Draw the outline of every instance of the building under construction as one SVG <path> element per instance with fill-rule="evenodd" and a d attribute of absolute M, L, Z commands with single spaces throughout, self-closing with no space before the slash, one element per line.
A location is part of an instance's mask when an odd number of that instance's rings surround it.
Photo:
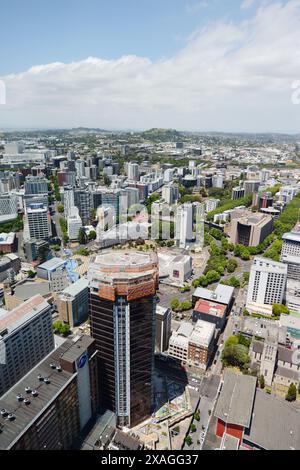
<path fill-rule="evenodd" d="M 116 413 L 119 427 L 133 427 L 151 415 L 155 340 L 155 321 L 156 293 L 158 286 L 158 268 L 157 257 L 155 253 L 148 254 L 132 252 L 125 253 L 112 251 L 97 256 L 91 263 L 88 275 L 90 291 L 90 312 L 91 334 L 96 342 L 100 372 L 100 398 L 103 407 Z"/>

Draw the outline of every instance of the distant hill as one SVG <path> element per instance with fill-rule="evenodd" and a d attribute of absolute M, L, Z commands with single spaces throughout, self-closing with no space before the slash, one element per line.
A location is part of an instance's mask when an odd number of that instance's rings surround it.
<path fill-rule="evenodd" d="M 146 140 L 151 140 L 155 141 L 166 142 L 171 141 L 169 142 L 177 141 L 181 140 L 183 136 L 183 134 L 182 134 L 176 130 L 172 129 L 153 128 L 153 129 L 148 130 L 141 133 L 142 138 Z"/>

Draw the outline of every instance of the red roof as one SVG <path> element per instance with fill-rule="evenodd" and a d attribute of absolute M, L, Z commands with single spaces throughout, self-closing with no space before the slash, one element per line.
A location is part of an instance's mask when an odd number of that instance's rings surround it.
<path fill-rule="evenodd" d="M 194 311 L 216 317 L 222 318 L 225 316 L 226 310 L 226 306 L 210 301 L 202 299 L 200 299 L 196 304 L 194 310 Z"/>

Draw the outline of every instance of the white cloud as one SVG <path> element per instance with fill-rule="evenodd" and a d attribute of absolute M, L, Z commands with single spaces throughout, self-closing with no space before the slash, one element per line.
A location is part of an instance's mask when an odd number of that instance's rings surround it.
<path fill-rule="evenodd" d="M 254 5 L 255 1 L 256 0 L 244 0 L 241 5 L 241 9 L 244 10 L 251 8 Z"/>
<path fill-rule="evenodd" d="M 123 128 L 174 127 L 181 129 L 214 130 L 277 131 L 297 131 L 300 114 L 300 107 L 291 104 L 291 84 L 300 77 L 300 0 L 290 0 L 287 4 L 273 3 L 259 8 L 254 17 L 238 25 L 224 21 L 211 24 L 191 37 L 185 47 L 173 57 L 152 63 L 147 57 L 124 56 L 116 60 L 104 60 L 92 57 L 82 61 L 67 64 L 57 63 L 36 66 L 20 74 L 13 74 L 3 77 L 7 92 L 7 106 L 0 106 L 0 122 L 2 127 L 50 127 L 95 126 L 105 128 Z"/>

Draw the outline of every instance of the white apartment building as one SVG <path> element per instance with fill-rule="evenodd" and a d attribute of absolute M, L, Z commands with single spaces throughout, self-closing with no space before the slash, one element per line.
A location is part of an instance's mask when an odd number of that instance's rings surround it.
<path fill-rule="evenodd" d="M 213 175 L 212 180 L 213 188 L 218 188 L 223 189 L 224 185 L 224 176 L 221 174 L 215 174 L 217 175 Z"/>
<path fill-rule="evenodd" d="M 42 204 L 31 204 L 27 209 L 26 221 L 28 228 L 29 238 L 34 238 L 40 240 L 47 239 L 51 237 L 51 223 L 47 207 Z"/>
<path fill-rule="evenodd" d="M 179 190 L 178 186 L 170 184 L 166 185 L 162 188 L 162 198 L 166 203 L 170 205 L 175 203 L 178 201 L 179 197 Z"/>
<path fill-rule="evenodd" d="M 79 232 L 82 227 L 82 221 L 79 215 L 79 212 L 77 207 L 73 207 L 71 211 L 70 210 L 69 215 L 67 218 L 68 236 L 71 241 L 79 239 L 78 238 Z"/>
<path fill-rule="evenodd" d="M 277 304 L 282 304 L 284 297 L 287 279 L 287 266 L 282 263 L 273 261 L 266 258 L 256 257 L 253 262 L 250 273 L 247 301 L 247 308 L 250 312 L 255 313 L 272 314 L 272 305 Z M 269 306 L 269 309 L 264 307 Z"/>
<path fill-rule="evenodd" d="M 193 233 L 193 208 L 192 204 L 184 204 L 177 208 L 176 221 L 176 239 L 179 244 L 180 248 L 186 248 L 188 242 L 192 242 L 194 238 Z"/>
<path fill-rule="evenodd" d="M 174 177 L 175 169 L 172 168 L 171 170 L 170 168 L 164 171 L 164 183 L 168 183 L 172 182 Z"/>
<path fill-rule="evenodd" d="M 81 178 L 85 176 L 85 161 L 80 159 L 78 160 L 76 160 L 75 164 L 76 172 L 78 177 Z"/>
<path fill-rule="evenodd" d="M 68 217 L 71 213 L 75 205 L 74 198 L 74 191 L 72 187 L 73 186 L 65 186 L 62 191 L 61 193 L 64 206 L 64 212 L 66 217 Z"/>
<path fill-rule="evenodd" d="M 220 200 L 218 199 L 209 199 L 205 201 L 205 207 L 206 213 L 208 213 L 214 211 L 218 206 L 220 202 Z"/>
<path fill-rule="evenodd" d="M 129 162 L 127 170 L 128 172 L 128 179 L 131 181 L 139 181 L 139 166 L 137 163 L 133 163 Z"/>

